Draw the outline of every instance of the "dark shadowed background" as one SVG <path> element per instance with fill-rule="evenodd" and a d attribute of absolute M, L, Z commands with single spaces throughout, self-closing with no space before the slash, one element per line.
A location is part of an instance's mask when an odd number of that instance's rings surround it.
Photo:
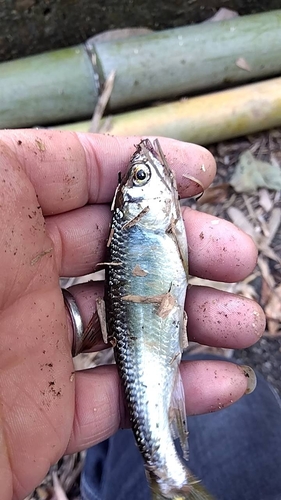
<path fill-rule="evenodd" d="M 155 30 L 184 25 L 205 20 L 210 17 L 221 7 L 236 10 L 240 15 L 265 11 L 281 8 L 281 0 L 172 0 L 117 0 L 0 0 L 0 61 L 8 60 L 53 49 L 75 45 L 100 32 L 108 29 L 145 26 Z"/>

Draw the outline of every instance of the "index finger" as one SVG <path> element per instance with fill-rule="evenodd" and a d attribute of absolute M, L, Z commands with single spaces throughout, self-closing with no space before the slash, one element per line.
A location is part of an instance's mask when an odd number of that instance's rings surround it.
<path fill-rule="evenodd" d="M 14 154 L 16 160 L 26 172 L 34 187 L 40 204 L 45 215 L 61 213 L 81 207 L 88 203 L 106 203 L 112 200 L 117 183 L 118 172 L 123 173 L 127 167 L 136 145 L 141 139 L 140 137 L 118 137 L 106 135 L 85 133 L 85 134 L 67 131 L 37 130 L 17 130 L 1 131 L 0 136 L 2 158 L 5 162 L 5 150 Z M 215 174 L 215 162 L 211 154 L 203 147 L 166 138 L 160 138 L 161 145 L 170 167 L 176 171 L 179 192 L 182 197 L 187 197 L 198 193 L 198 186 L 183 175 L 194 177 L 200 181 L 205 189 L 212 181 Z"/>

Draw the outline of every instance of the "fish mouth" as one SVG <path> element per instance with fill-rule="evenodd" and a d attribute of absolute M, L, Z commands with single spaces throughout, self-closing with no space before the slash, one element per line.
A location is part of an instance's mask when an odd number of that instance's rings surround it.
<path fill-rule="evenodd" d="M 136 152 L 141 152 L 142 147 L 144 146 L 153 154 L 155 153 L 155 149 L 152 144 L 150 140 L 148 139 L 144 139 L 137 145 L 136 146 Z"/>

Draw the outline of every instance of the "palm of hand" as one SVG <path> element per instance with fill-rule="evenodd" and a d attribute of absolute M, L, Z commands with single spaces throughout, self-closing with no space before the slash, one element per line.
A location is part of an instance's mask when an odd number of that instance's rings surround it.
<path fill-rule="evenodd" d="M 73 367 L 69 343 L 66 316 L 58 279 L 58 272 L 53 243 L 46 232 L 44 219 L 32 184 L 17 162 L 12 158 L 8 165 L 1 165 L 0 173 L 3 190 L 1 217 L 2 239 L 0 249 L 0 263 L 1 287 L 0 303 L 1 309 L 0 325 L 1 331 L 0 414 L 1 449 L 0 468 L 1 486 L 1 497 L 5 499 L 12 498 L 13 494 L 18 498 L 23 497 L 30 488 L 63 453 L 69 440 L 73 422 L 74 404 L 74 383 L 71 375 Z"/>

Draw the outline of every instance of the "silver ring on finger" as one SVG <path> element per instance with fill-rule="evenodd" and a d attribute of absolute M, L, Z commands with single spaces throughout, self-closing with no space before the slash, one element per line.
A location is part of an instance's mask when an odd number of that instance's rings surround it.
<path fill-rule="evenodd" d="M 84 329 L 81 315 L 77 304 L 73 295 L 67 289 L 61 288 L 64 299 L 64 302 L 70 316 L 72 324 L 73 330 L 73 334 L 72 355 L 73 357 L 77 356 L 81 352 L 83 341 L 83 337 Z"/>

